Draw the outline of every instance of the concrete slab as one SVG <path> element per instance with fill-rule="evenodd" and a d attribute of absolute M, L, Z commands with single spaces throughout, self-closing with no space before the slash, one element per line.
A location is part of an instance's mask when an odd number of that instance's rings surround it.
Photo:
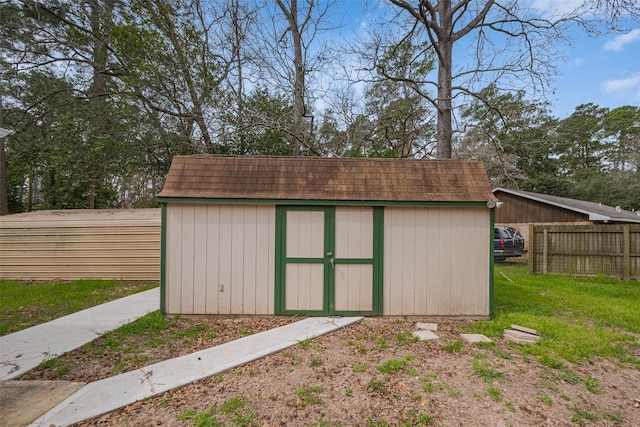
<path fill-rule="evenodd" d="M 530 344 L 535 343 L 541 340 L 541 337 L 536 335 L 516 330 L 505 329 L 503 335 L 507 340 L 521 344 Z"/>
<path fill-rule="evenodd" d="M 540 336 L 540 332 L 534 329 L 529 328 L 513 324 L 511 325 L 511 329 L 523 332 L 530 334 L 536 335 Z"/>
<path fill-rule="evenodd" d="M 67 398 L 81 388 L 85 383 L 62 381 L 0 381 L 0 427 L 21 427 L 28 424 Z"/>
<path fill-rule="evenodd" d="M 68 315 L 40 325 L 11 334 L 0 337 L 0 380 L 6 380 L 15 378 L 39 365 L 45 359 L 68 352 L 89 342 L 108 331 L 129 323 L 146 314 L 159 309 L 160 299 L 159 287 L 100 305 L 92 308 Z"/>
<path fill-rule="evenodd" d="M 439 326 L 435 323 L 429 323 L 417 322 L 416 325 L 417 328 L 422 330 L 437 331 L 437 326 Z"/>
<path fill-rule="evenodd" d="M 470 343 L 468 344 L 485 343 L 490 343 L 493 341 L 490 339 L 482 334 L 461 334 L 460 336 L 463 342 Z"/>
<path fill-rule="evenodd" d="M 88 384 L 32 423 L 31 426 L 66 426 L 110 411 L 132 403 L 225 371 L 287 348 L 305 340 L 319 336 L 360 321 L 363 317 L 336 318 L 314 317 L 243 338 L 191 354 L 158 363 L 133 371 Z"/>
<path fill-rule="evenodd" d="M 418 337 L 420 341 L 431 340 L 438 339 L 439 337 L 433 331 L 429 330 L 420 330 L 418 331 L 413 332 L 414 336 Z"/>

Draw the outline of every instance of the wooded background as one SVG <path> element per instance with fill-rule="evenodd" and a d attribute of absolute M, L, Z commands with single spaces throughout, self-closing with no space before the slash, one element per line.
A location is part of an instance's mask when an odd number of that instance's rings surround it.
<path fill-rule="evenodd" d="M 539 16 L 516 1 L 411 2 L 392 0 L 363 36 L 342 38 L 340 17 L 334 14 L 339 0 L 299 0 L 253 1 L 231 0 L 42 0 L 0 1 L 0 126 L 15 132 L 0 142 L 0 201 L 0 214 L 47 209 L 152 207 L 174 155 L 201 153 L 245 155 L 273 155 L 454 158 L 483 160 L 493 185 L 589 200 L 628 209 L 640 209 L 640 106 L 625 105 L 611 109 L 592 104 L 579 105 L 567 119 L 555 118 L 543 95 L 552 86 L 557 43 L 566 42 L 566 26 L 580 25 L 590 30 L 603 22 L 614 32 L 621 15 L 637 21 L 640 5 L 632 1 L 588 1 L 570 14 L 554 17 Z M 475 46 L 475 59 L 467 64 L 454 64 L 450 55 L 454 46 Z"/>

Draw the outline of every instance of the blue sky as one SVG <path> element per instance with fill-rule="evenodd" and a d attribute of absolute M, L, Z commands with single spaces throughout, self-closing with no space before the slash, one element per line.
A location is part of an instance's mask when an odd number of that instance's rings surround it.
<path fill-rule="evenodd" d="M 640 105 L 640 24 L 636 27 L 622 33 L 591 37 L 582 31 L 574 30 L 574 46 L 565 48 L 567 60 L 558 67 L 561 73 L 555 81 L 556 93 L 550 98 L 556 115 L 563 118 L 571 114 L 578 104 L 592 102 L 603 107 L 614 108 L 624 105 Z"/>
<path fill-rule="evenodd" d="M 596 36 L 588 34 L 580 27 L 574 26 L 567 35 L 572 41 L 572 45 L 559 44 L 557 47 L 563 52 L 564 60 L 555 63 L 559 73 L 552 85 L 553 92 L 547 93 L 547 99 L 551 104 L 552 114 L 562 119 L 570 115 L 578 105 L 591 102 L 602 107 L 614 108 L 625 105 L 640 105 L 640 24 L 629 20 L 620 22 L 625 30 L 615 33 L 602 33 Z M 369 14 L 390 6 L 387 0 L 370 0 L 366 2 L 358 0 L 347 0 L 340 6 L 344 7 L 344 24 L 346 29 L 357 30 L 358 25 L 366 25 L 369 20 L 363 4 L 368 2 Z M 570 11 L 581 4 L 583 0 L 523 0 L 530 1 L 531 7 L 543 13 L 564 12 Z"/>

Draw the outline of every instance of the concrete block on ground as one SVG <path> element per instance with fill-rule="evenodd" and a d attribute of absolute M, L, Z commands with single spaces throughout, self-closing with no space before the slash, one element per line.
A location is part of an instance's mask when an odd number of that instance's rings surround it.
<path fill-rule="evenodd" d="M 25 426 L 69 397 L 83 387 L 85 383 L 55 380 L 55 381 L 10 381 L 0 381 L 0 425 L 10 427 Z"/>
<path fill-rule="evenodd" d="M 532 344 L 538 342 L 541 338 L 540 336 L 516 330 L 512 330 L 506 329 L 503 335 L 507 340 L 520 344 Z"/>
<path fill-rule="evenodd" d="M 517 325 L 512 324 L 511 327 L 511 329 L 535 335 L 540 336 L 540 332 L 534 329 L 529 328 Z"/>
<path fill-rule="evenodd" d="M 465 342 L 470 344 L 483 343 L 491 343 L 492 341 L 491 339 L 482 334 L 460 334 L 461 339 Z"/>
<path fill-rule="evenodd" d="M 414 336 L 418 337 L 420 341 L 431 340 L 438 339 L 439 337 L 433 331 L 429 330 L 420 330 L 418 331 L 413 332 Z"/>
<path fill-rule="evenodd" d="M 427 323 L 417 322 L 416 325 L 417 328 L 421 330 L 437 331 L 437 324 L 435 323 Z"/>

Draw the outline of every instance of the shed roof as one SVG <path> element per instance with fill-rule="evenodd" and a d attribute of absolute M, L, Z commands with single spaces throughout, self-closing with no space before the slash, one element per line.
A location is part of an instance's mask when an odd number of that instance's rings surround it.
<path fill-rule="evenodd" d="M 588 215 L 590 221 L 607 222 L 623 222 L 640 223 L 640 215 L 636 212 L 627 211 L 598 203 L 556 196 L 544 195 L 544 194 L 504 188 L 497 188 L 492 191 L 496 194 L 502 192 L 521 197 L 561 208 Z"/>
<path fill-rule="evenodd" d="M 483 202 L 495 198 L 491 190 L 484 166 L 481 162 L 454 160 L 321 158 L 317 157 L 265 157 L 193 155 L 174 157 L 167 179 L 159 197 L 164 198 L 258 199 L 296 200 L 449 202 Z"/>

